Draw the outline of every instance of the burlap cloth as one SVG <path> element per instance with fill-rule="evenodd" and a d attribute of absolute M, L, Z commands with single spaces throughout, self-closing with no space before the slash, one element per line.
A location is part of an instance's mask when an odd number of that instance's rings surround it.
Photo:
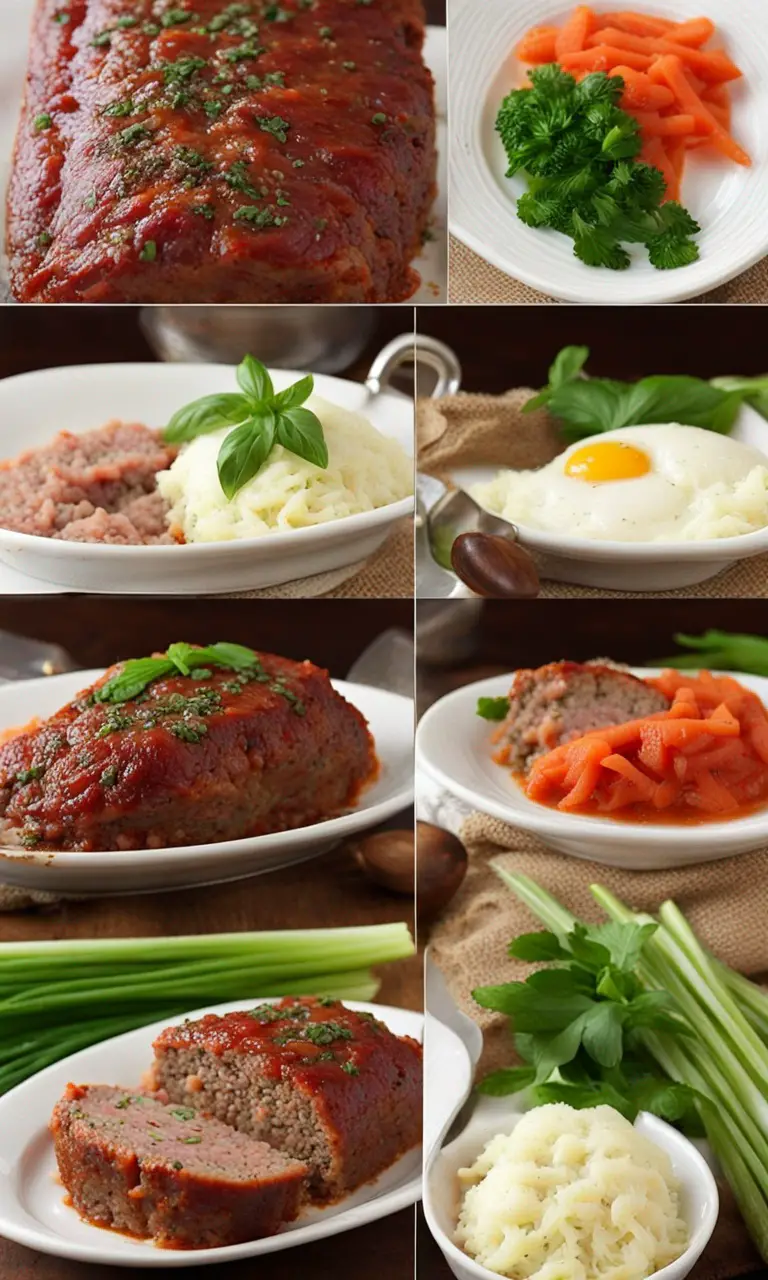
<path fill-rule="evenodd" d="M 229 598 L 260 599 L 352 598 L 371 599 L 412 597 L 414 590 L 414 568 L 413 523 L 410 518 L 398 524 L 379 551 L 366 561 L 361 561 L 341 569 L 311 576 L 268 588 L 230 594 Z"/>
<path fill-rule="evenodd" d="M 563 450 L 565 445 L 557 426 L 544 409 L 525 415 L 521 408 L 534 393 L 530 388 L 517 388 L 499 396 L 463 393 L 434 400 L 424 399 L 417 402 L 417 444 L 420 470 L 448 481 L 451 469 L 458 466 L 489 465 L 519 469 L 531 469 L 543 466 Z M 768 598 L 768 554 L 741 561 L 704 582 L 694 586 L 643 594 L 661 598 Z M 540 598 L 611 598 L 638 599 L 638 593 L 579 586 L 545 579 L 545 568 L 538 562 L 542 577 Z"/>
<path fill-rule="evenodd" d="M 449 252 L 449 302 L 471 304 L 550 304 L 558 301 L 508 276 L 468 248 L 455 237 L 451 237 Z M 768 257 L 732 280 L 703 295 L 687 300 L 691 303 L 720 304 L 760 304 L 768 301 Z"/>
<path fill-rule="evenodd" d="M 492 859 L 504 868 L 530 876 L 580 918 L 595 922 L 605 918 L 590 895 L 589 884 L 600 882 L 635 909 L 654 912 L 663 899 L 674 898 L 698 934 L 721 960 L 754 979 L 764 980 L 768 972 L 768 934 L 764 925 L 768 911 L 768 849 L 707 864 L 656 872 L 634 872 L 580 860 L 553 852 L 536 838 L 491 817 L 474 812 L 460 830 L 470 860 L 465 881 L 447 913 L 431 933 L 431 956 L 439 967 L 458 1006 L 484 1030 L 484 1049 L 477 1074 L 511 1063 L 514 1057 L 506 1018 L 477 1006 L 470 996 L 475 987 L 525 978 L 532 967 L 507 957 L 507 944 L 521 933 L 544 927 L 500 880 L 490 865 Z M 714 1236 L 693 1274 L 697 1280 L 721 1280 L 761 1268 L 761 1262 L 751 1244 L 727 1186 L 721 1183 L 721 1210 Z"/>

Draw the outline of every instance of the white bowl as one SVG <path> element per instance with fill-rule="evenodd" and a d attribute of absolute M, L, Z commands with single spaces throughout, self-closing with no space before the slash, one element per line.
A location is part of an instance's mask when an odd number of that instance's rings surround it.
<path fill-rule="evenodd" d="M 53 1144 L 47 1126 L 52 1109 L 69 1081 L 108 1081 L 128 1086 L 138 1083 L 152 1059 L 152 1041 L 162 1029 L 178 1019 L 170 1018 L 91 1046 L 39 1072 L 0 1099 L 0 1234 L 22 1245 L 50 1255 L 101 1264 L 106 1268 L 183 1268 L 220 1264 L 224 1275 L 227 1262 L 274 1253 L 359 1227 L 416 1203 L 420 1193 L 421 1152 L 416 1147 L 374 1180 L 326 1208 L 305 1207 L 298 1219 L 270 1238 L 203 1250 L 168 1249 L 84 1222 L 64 1200 L 63 1186 L 57 1180 Z M 423 1020 L 420 1013 L 350 1000 L 343 1002 L 353 1009 L 371 1013 L 382 1020 L 394 1034 L 421 1039 Z M 207 1013 L 222 1014 L 249 1006 L 246 999 L 193 1011 L 188 1016 L 196 1019 Z"/>
<path fill-rule="evenodd" d="M 524 82 L 524 70 L 513 50 L 529 26 L 564 22 L 573 6 L 570 0 L 483 0 L 483 22 L 477 22 L 476 4 L 452 2 L 451 26 L 450 108 L 451 130 L 450 177 L 450 230 L 469 247 L 499 269 L 550 296 L 577 303 L 648 304 L 679 301 L 705 292 L 737 276 L 768 253 L 768 12 L 763 0 L 712 0 L 706 8 L 731 56 L 744 70 L 744 79 L 732 84 L 733 132 L 754 158 L 750 169 L 722 160 L 709 148 L 687 158 L 681 198 L 702 227 L 699 262 L 676 270 L 655 270 L 641 247 L 630 246 L 631 267 L 625 271 L 589 268 L 574 257 L 571 239 L 553 231 L 528 228 L 516 215 L 516 201 L 526 188 L 522 176 L 506 179 L 507 160 L 494 125 L 504 95 Z M 643 10 L 678 20 L 700 16 L 701 0 L 648 0 Z M 593 8 L 600 14 L 617 8 L 613 0 L 594 0 Z"/>
<path fill-rule="evenodd" d="M 499 1132 L 511 1132 L 523 1113 L 514 1110 L 514 1102 L 509 1099 L 480 1099 L 466 1127 L 447 1147 L 435 1149 L 427 1160 L 424 1180 L 423 1203 L 427 1223 L 451 1270 L 458 1280 L 499 1280 L 499 1276 L 470 1257 L 453 1241 L 460 1203 L 460 1191 L 457 1170 L 472 1164 L 486 1143 Z M 681 1210 L 690 1232 L 690 1243 L 681 1257 L 653 1274 L 653 1280 L 682 1280 L 691 1270 L 709 1241 L 717 1221 L 719 1201 L 716 1183 L 706 1161 L 694 1144 L 665 1122 L 647 1113 L 641 1113 L 634 1124 L 637 1130 L 667 1153 L 681 1185 Z"/>
<path fill-rule="evenodd" d="M 493 725 L 475 715 L 478 696 L 507 696 L 514 672 L 469 684 L 443 697 L 426 712 L 416 731 L 416 765 L 437 784 L 474 808 L 536 835 L 554 850 L 601 864 L 633 870 L 657 870 L 716 860 L 764 847 L 768 842 L 768 804 L 764 810 L 741 818 L 690 825 L 651 823 L 635 824 L 604 817 L 590 817 L 568 813 L 530 801 L 506 768 L 495 764 L 491 757 Z M 757 694 L 768 706 L 768 679 L 737 673 L 738 680 Z M 656 668 L 635 669 L 633 674 L 643 677 L 659 674 Z"/>
<path fill-rule="evenodd" d="M 589 539 L 562 533 L 543 532 L 516 521 L 521 543 L 542 558 L 539 563 L 541 576 L 557 581 L 597 588 L 634 592 L 658 592 L 699 584 L 742 560 L 768 552 L 768 528 L 735 537 L 685 542 L 645 542 L 637 543 Z M 768 421 L 747 404 L 740 411 L 730 437 L 763 453 L 768 467 Z M 449 475 L 458 488 L 468 491 L 476 484 L 491 481 L 503 467 L 487 466 L 455 467 Z"/>
<path fill-rule="evenodd" d="M 264 588 L 348 566 L 369 557 L 382 545 L 396 523 L 413 512 L 413 498 L 407 498 L 378 509 L 312 527 L 234 541 L 173 546 L 116 546 L 70 542 L 0 529 L 0 560 L 18 572 L 72 590 L 115 593 L 206 594 Z M 234 367 L 212 364 L 124 364 L 55 367 L 0 380 L 0 458 L 14 458 L 24 449 L 47 444 L 62 428 L 77 433 L 95 428 L 114 418 L 162 428 L 178 408 L 197 397 L 236 388 Z M 405 396 L 385 391 L 373 397 L 365 385 L 325 375 L 315 375 L 316 393 L 368 417 L 382 433 L 398 440 L 409 455 L 413 453 L 413 404 Z M 301 372 L 274 369 L 271 374 L 278 391 L 301 377 Z"/>
<path fill-rule="evenodd" d="M 413 704 L 410 699 L 366 685 L 333 680 L 333 687 L 362 712 L 369 724 L 382 768 L 377 781 L 363 792 L 356 807 L 339 817 L 291 830 L 253 837 L 164 849 L 99 852 L 57 852 L 0 847 L 0 881 L 21 887 L 87 897 L 113 893 L 141 893 L 225 882 L 281 868 L 318 856 L 349 836 L 375 826 L 407 807 L 413 798 L 412 744 L 413 740 Z M 17 682 L 0 687 L 0 730 L 23 724 L 33 716 L 48 717 L 104 673 L 98 669 Z"/>

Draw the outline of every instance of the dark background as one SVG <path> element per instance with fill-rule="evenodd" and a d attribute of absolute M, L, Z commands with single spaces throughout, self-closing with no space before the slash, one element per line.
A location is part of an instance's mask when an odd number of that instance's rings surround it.
<path fill-rule="evenodd" d="M 547 382 L 547 370 L 558 351 L 566 345 L 586 345 L 592 350 L 587 368 L 591 374 L 630 380 L 653 374 L 672 373 L 709 377 L 738 374 L 753 375 L 768 374 L 768 322 L 764 308 L 732 307 L 677 308 L 672 306 L 631 308 L 550 306 L 418 307 L 417 328 L 454 348 L 464 368 L 463 391 L 500 393 L 517 386 L 539 387 Z"/>
<path fill-rule="evenodd" d="M 446 0 L 426 0 L 425 6 L 427 15 L 427 20 L 430 25 L 442 26 L 446 25 Z"/>

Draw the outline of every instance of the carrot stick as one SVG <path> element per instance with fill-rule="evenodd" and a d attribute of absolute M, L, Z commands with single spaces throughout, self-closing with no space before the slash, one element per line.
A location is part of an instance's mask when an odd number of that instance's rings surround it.
<path fill-rule="evenodd" d="M 656 83 L 659 79 L 671 89 L 681 110 L 692 115 L 703 124 L 716 148 L 740 165 L 750 166 L 752 162 L 750 157 L 730 135 L 695 91 L 688 80 L 682 63 L 675 55 L 669 55 L 658 60 L 651 69 L 651 77 Z"/>
<path fill-rule="evenodd" d="M 671 163 L 663 144 L 658 137 L 645 138 L 638 160 L 661 171 L 665 181 L 666 188 L 662 202 L 679 199 L 679 185 L 677 172 Z"/>
<path fill-rule="evenodd" d="M 693 116 L 688 114 L 681 114 L 662 116 L 657 112 L 648 112 L 636 111 L 632 114 L 640 124 L 644 134 L 648 137 L 670 137 L 679 138 L 696 133 L 697 122 Z"/>
<path fill-rule="evenodd" d="M 559 33 L 557 28 L 553 26 L 541 26 L 531 28 L 517 46 L 515 51 L 516 55 L 521 61 L 532 64 L 543 64 L 556 61 L 556 41 Z"/>
<path fill-rule="evenodd" d="M 674 54 L 697 75 L 707 82 L 721 82 L 739 78 L 742 72 L 722 50 L 708 52 L 690 48 L 666 37 L 643 37 L 623 32 L 619 28 L 601 27 L 587 37 L 588 48 L 605 45 L 650 56 L 658 54 Z"/>
<path fill-rule="evenodd" d="M 667 33 L 673 31 L 676 25 L 673 21 L 645 15 L 629 11 L 619 11 L 601 15 L 606 24 L 632 34 L 644 36 L 663 36 Z"/>
<path fill-rule="evenodd" d="M 645 70 L 651 66 L 652 59 L 650 55 L 640 54 L 607 45 L 599 45 L 576 53 L 564 55 L 560 62 L 564 70 L 593 71 L 609 71 L 618 64 L 627 65 L 636 70 Z"/>
<path fill-rule="evenodd" d="M 700 47 L 714 36 L 716 29 L 715 24 L 708 18 L 698 18 L 676 24 L 669 32 L 668 38 L 678 43 L 696 47 Z"/>
<path fill-rule="evenodd" d="M 620 101 L 621 107 L 626 110 L 658 111 L 674 104 L 674 95 L 665 85 L 655 85 L 646 74 L 625 65 L 619 65 L 612 69 L 611 76 L 621 77 L 624 82 L 624 92 Z"/>
<path fill-rule="evenodd" d="M 563 27 L 559 29 L 556 40 L 556 60 L 560 62 L 565 55 L 582 51 L 585 47 L 588 35 L 597 26 L 595 15 L 587 5 L 579 4 L 575 9 Z"/>

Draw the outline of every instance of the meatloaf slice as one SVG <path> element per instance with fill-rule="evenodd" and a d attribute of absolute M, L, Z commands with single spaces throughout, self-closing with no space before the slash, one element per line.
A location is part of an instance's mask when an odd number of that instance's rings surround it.
<path fill-rule="evenodd" d="M 509 711 L 496 736 L 499 747 L 495 759 L 518 773 L 527 769 L 535 758 L 559 745 L 591 731 L 664 710 L 670 701 L 660 692 L 622 668 L 602 662 L 580 663 L 561 661 L 535 669 L 518 670 L 515 674 L 509 696 Z"/>
<path fill-rule="evenodd" d="M 155 1061 L 150 1076 L 151 1087 L 163 1089 L 173 1101 L 194 1106 L 310 1165 L 310 1195 L 318 1201 L 333 1201 L 378 1175 L 420 1140 L 422 1104 L 422 1058 L 420 1046 L 410 1038 L 397 1036 L 370 1014 L 350 1010 L 335 1000 L 294 997 L 221 1017 L 214 1015 L 166 1029 L 154 1043 Z"/>
<path fill-rule="evenodd" d="M 355 803 L 363 787 L 374 778 L 378 769 L 373 742 L 362 714 L 333 689 L 327 672 L 308 662 L 297 663 L 271 654 L 258 654 L 250 668 L 237 672 L 220 667 L 157 679 L 133 699 L 117 703 L 95 701 L 94 692 L 123 669 L 120 664 L 47 721 L 0 746 L 0 842 L 50 850 L 119 850 L 170 847 L 234 839 L 308 825 L 337 815 Z"/>
<path fill-rule="evenodd" d="M 51 1123 L 60 1177 L 78 1212 L 87 1220 L 178 1248 L 205 1248 L 233 1244 L 275 1234 L 283 1224 L 297 1217 L 307 1166 L 215 1120 L 203 1118 L 193 1107 L 166 1105 L 154 1097 L 104 1085 L 70 1086 L 55 1107 Z"/>
<path fill-rule="evenodd" d="M 7 241 L 13 295 L 21 302 L 151 303 L 398 302 L 411 295 L 419 280 L 409 264 L 419 250 L 436 188 L 434 81 L 422 62 L 424 12 L 421 0 L 246 0 L 232 5 L 225 0 L 36 0 L 26 88 L 8 196 Z"/>

